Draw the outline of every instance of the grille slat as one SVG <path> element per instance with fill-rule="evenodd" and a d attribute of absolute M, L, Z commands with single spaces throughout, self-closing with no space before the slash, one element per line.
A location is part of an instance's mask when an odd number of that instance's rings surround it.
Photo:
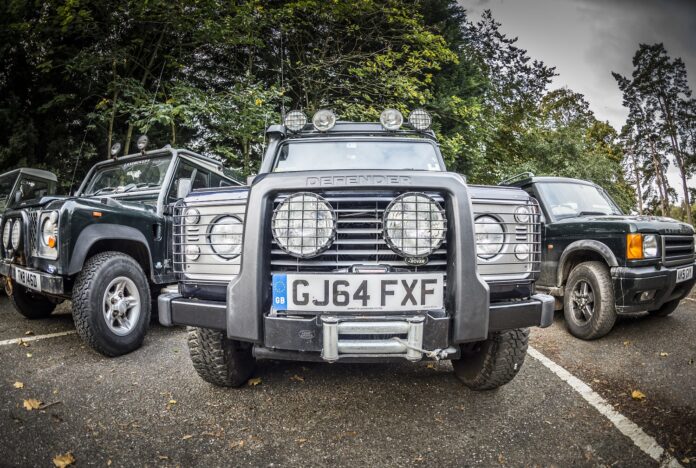
<path fill-rule="evenodd" d="M 687 235 L 668 235 L 666 236 L 662 236 L 662 255 L 663 263 L 668 266 L 689 263 L 694 261 L 694 237 Z"/>

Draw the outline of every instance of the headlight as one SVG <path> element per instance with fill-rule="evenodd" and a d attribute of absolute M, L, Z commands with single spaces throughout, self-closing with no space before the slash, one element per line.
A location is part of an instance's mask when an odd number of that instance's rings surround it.
<path fill-rule="evenodd" d="M 415 129 L 420 131 L 424 131 L 429 129 L 432 123 L 432 117 L 428 112 L 423 109 L 414 109 L 409 115 L 408 121 L 411 126 Z"/>
<path fill-rule="evenodd" d="M 524 206 L 520 206 L 516 208 L 514 215 L 515 219 L 518 223 L 524 224 L 528 224 L 530 220 L 530 215 L 531 213 L 528 207 Z"/>
<path fill-rule="evenodd" d="M 215 221 L 212 225 L 208 236 L 209 242 L 213 251 L 222 258 L 231 259 L 237 256 L 241 253 L 242 246 L 243 224 L 241 220 L 233 216 L 224 216 Z"/>
<path fill-rule="evenodd" d="M 501 223 L 495 218 L 491 216 L 485 215 L 477 218 L 475 222 L 476 244 L 477 255 L 481 258 L 486 259 L 492 258 L 499 254 L 503 248 L 505 238 L 504 229 Z"/>
<path fill-rule="evenodd" d="M 11 236 L 11 240 L 12 246 L 15 250 L 19 249 L 21 240 L 21 228 L 22 222 L 19 220 L 15 220 L 12 225 Z"/>
<path fill-rule="evenodd" d="M 386 109 L 381 113 L 380 118 L 380 122 L 385 129 L 391 131 L 398 130 L 402 126 L 403 122 L 403 116 L 399 110 L 393 109 Z"/>
<path fill-rule="evenodd" d="M 385 211 L 384 216 L 383 228 L 385 241 L 394 252 L 407 257 L 424 257 L 430 255 L 442 244 L 446 235 L 446 219 L 443 210 L 435 200 L 425 194 L 411 192 L 402 195 L 393 200 Z"/>
<path fill-rule="evenodd" d="M 272 234 L 278 246 L 291 255 L 301 258 L 315 256 L 328 248 L 334 240 L 335 234 L 335 214 L 329 203 L 320 196 L 310 192 L 301 192 L 288 197 L 275 209 L 272 220 Z"/>
<path fill-rule="evenodd" d="M 6 250 L 10 247 L 11 233 L 13 221 L 12 220 L 8 220 L 5 224 L 3 229 L 2 238 L 3 245 Z"/>
<path fill-rule="evenodd" d="M 336 123 L 336 115 L 330 110 L 323 109 L 316 112 L 313 117 L 313 124 L 316 130 L 323 132 L 323 131 L 327 131 L 334 127 Z"/>
<path fill-rule="evenodd" d="M 658 244 L 656 235 L 643 235 L 643 254 L 645 258 L 652 258 L 657 257 L 658 253 Z"/>
<path fill-rule="evenodd" d="M 305 126 L 307 122 L 307 118 L 305 114 L 301 111 L 297 110 L 293 110 L 288 112 L 284 120 L 285 127 L 289 130 L 293 132 L 298 132 L 302 130 Z"/>

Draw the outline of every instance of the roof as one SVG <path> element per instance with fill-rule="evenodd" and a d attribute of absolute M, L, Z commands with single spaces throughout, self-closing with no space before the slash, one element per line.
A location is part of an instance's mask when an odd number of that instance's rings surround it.
<path fill-rule="evenodd" d="M 31 168 L 19 168 L 7 172 L 1 175 L 0 176 L 4 176 L 16 173 L 17 175 L 22 174 L 26 174 L 34 177 L 41 178 L 57 182 L 57 176 L 53 173 L 49 171 L 39 169 Z"/>
<path fill-rule="evenodd" d="M 338 121 L 333 128 L 325 132 L 321 132 L 315 129 L 311 123 L 305 125 L 304 129 L 297 133 L 291 132 L 283 125 L 272 125 L 267 128 L 266 134 L 278 134 L 283 138 L 295 138 L 348 135 L 381 136 L 416 136 L 436 140 L 433 130 L 419 131 L 408 127 L 406 122 L 401 129 L 394 131 L 385 130 L 380 123 L 368 122 L 356 122 Z"/>
<path fill-rule="evenodd" d="M 500 185 L 506 186 L 523 187 L 535 183 L 547 182 L 564 183 L 570 183 L 595 186 L 593 182 L 585 180 L 565 177 L 547 176 L 535 176 L 531 173 L 519 174 L 524 177 L 515 176 L 501 182 Z"/>

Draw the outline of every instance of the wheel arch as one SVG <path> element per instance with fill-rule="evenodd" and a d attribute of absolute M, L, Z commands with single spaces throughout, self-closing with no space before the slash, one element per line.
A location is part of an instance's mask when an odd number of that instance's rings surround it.
<path fill-rule="evenodd" d="M 147 240 L 142 232 L 132 227 L 112 224 L 100 224 L 86 227 L 79 235 L 69 265 L 68 274 L 72 276 L 81 271 L 86 260 L 99 253 L 107 251 L 113 251 L 122 253 L 131 257 L 140 265 L 148 278 L 153 282 L 153 268 L 151 251 Z"/>
<path fill-rule="evenodd" d="M 615 255 L 607 245 L 599 241 L 593 240 L 579 240 L 572 243 L 566 248 L 562 254 L 558 265 L 556 283 L 558 287 L 563 287 L 572 269 L 579 264 L 588 261 L 601 261 L 609 267 L 615 267 L 619 265 Z"/>

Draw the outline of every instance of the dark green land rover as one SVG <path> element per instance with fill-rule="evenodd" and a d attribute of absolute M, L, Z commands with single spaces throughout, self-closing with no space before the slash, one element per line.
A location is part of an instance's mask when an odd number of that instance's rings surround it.
<path fill-rule="evenodd" d="M 6 289 L 16 310 L 30 319 L 46 317 L 65 299 L 73 300 L 72 313 L 78 333 L 91 347 L 105 355 L 114 356 L 129 352 L 141 346 L 150 322 L 151 306 L 163 286 L 174 282 L 170 237 L 171 221 L 168 205 L 194 188 L 221 187 L 240 184 L 225 173 L 219 161 L 183 149 L 164 148 L 103 161 L 93 167 L 74 196 L 38 199 L 34 204 L 5 212 L 0 229 L 2 236 L 0 272 L 6 279 Z"/>
<path fill-rule="evenodd" d="M 563 308 L 567 327 L 572 334 L 583 339 L 595 339 L 603 336 L 611 330 L 618 315 L 645 313 L 658 316 L 667 316 L 675 310 L 682 299 L 688 295 L 694 284 L 694 229 L 688 224 L 666 217 L 625 215 L 604 189 L 588 181 L 557 177 L 536 177 L 530 173 L 523 173 L 500 184 L 520 187 L 538 200 L 542 211 L 541 273 L 536 288 L 556 297 L 557 309 Z"/>

